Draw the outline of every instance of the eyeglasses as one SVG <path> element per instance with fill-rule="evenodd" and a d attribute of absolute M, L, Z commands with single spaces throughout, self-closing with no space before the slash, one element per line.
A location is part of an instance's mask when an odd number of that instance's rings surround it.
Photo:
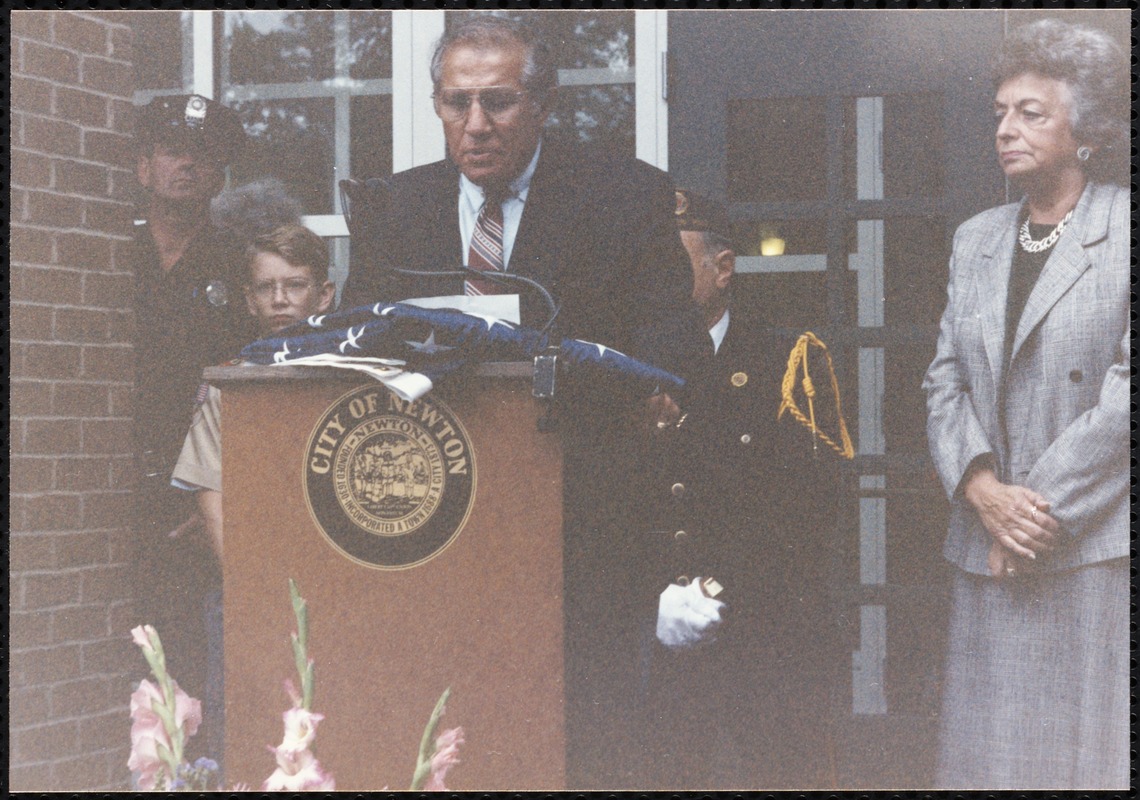
<path fill-rule="evenodd" d="M 302 279 L 290 279 L 281 282 L 273 281 L 265 281 L 246 287 L 257 299 L 266 300 L 274 298 L 279 288 L 289 300 L 294 301 L 302 299 L 308 291 L 317 285 L 313 282 Z"/>
<path fill-rule="evenodd" d="M 433 94 L 437 114 L 446 121 L 458 121 L 466 117 L 474 100 L 477 99 L 483 112 L 492 118 L 498 120 L 506 117 L 517 110 L 527 92 L 523 90 L 516 90 L 505 88 L 489 88 L 474 92 L 461 89 L 442 89 Z"/>

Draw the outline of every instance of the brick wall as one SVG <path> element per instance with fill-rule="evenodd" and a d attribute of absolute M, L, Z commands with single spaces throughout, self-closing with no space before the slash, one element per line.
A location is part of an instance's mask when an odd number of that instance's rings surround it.
<path fill-rule="evenodd" d="M 129 497 L 132 354 L 129 342 L 132 277 L 124 258 L 132 212 L 131 96 L 133 80 L 130 27 L 122 13 L 18 12 L 11 13 L 11 244 L 10 337 L 11 359 L 9 779 L 12 790 L 91 790 L 125 788 L 129 780 L 129 686 L 146 672 L 128 634 L 136 620 L 129 587 L 130 542 L 126 523 Z"/>

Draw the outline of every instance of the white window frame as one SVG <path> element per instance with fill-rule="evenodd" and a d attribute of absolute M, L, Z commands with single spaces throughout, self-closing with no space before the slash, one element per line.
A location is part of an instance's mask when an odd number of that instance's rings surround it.
<path fill-rule="evenodd" d="M 444 31 L 445 10 L 396 10 L 392 12 L 392 76 L 391 81 L 393 170 L 397 172 L 444 158 L 445 148 L 443 133 L 432 104 L 429 61 L 435 43 Z M 635 144 L 637 157 L 666 171 L 668 167 L 668 109 L 666 64 L 668 11 L 638 9 L 635 13 L 635 67 L 629 70 L 589 69 L 559 70 L 559 85 L 635 84 Z M 183 11 L 184 34 L 189 40 L 184 66 L 187 90 L 211 98 L 215 97 L 214 50 L 214 15 L 224 11 Z M 349 236 L 338 196 L 333 199 L 338 213 L 302 216 L 302 223 L 321 236 L 329 239 Z M 172 91 L 136 91 L 135 104 L 144 103 L 155 96 L 176 93 Z M 338 153 L 343 149 L 339 140 L 336 144 Z"/>

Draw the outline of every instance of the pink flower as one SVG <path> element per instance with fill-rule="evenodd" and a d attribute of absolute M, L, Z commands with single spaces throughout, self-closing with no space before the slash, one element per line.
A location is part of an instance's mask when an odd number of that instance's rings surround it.
<path fill-rule="evenodd" d="M 139 646 L 145 651 L 153 651 L 153 646 L 151 642 L 150 635 L 156 632 L 152 625 L 138 626 L 131 630 L 132 639 L 135 644 Z"/>
<path fill-rule="evenodd" d="M 465 742 L 464 734 L 461 726 L 443 732 L 436 740 L 435 752 L 431 759 L 431 773 L 424 787 L 424 791 L 448 791 L 443 781 L 448 771 L 454 766 L 460 762 L 458 758 L 459 745 Z"/>
<path fill-rule="evenodd" d="M 319 762 L 309 750 L 303 750 L 297 753 L 284 752 L 280 749 L 269 748 L 276 753 L 278 767 L 263 784 L 262 791 L 290 791 L 335 790 L 335 781 L 332 775 L 324 771 Z"/>
<path fill-rule="evenodd" d="M 139 772 L 138 785 L 141 790 L 154 790 L 158 773 L 165 766 L 157 751 L 159 743 L 171 752 L 173 747 L 170 737 L 160 718 L 153 710 L 155 704 L 163 704 L 162 692 L 153 684 L 144 678 L 130 698 L 130 714 L 132 719 L 131 738 L 131 751 L 127 768 Z M 196 733 L 202 718 L 200 701 L 190 697 L 174 683 L 175 697 L 174 723 L 183 730 L 184 737 L 188 738 Z"/>
<path fill-rule="evenodd" d="M 300 700 L 290 682 L 286 681 L 286 687 L 293 699 L 295 706 L 283 713 L 284 731 L 282 744 L 267 748 L 276 755 L 277 769 L 267 778 L 262 787 L 264 791 L 284 791 L 329 790 L 335 789 L 335 781 L 332 775 L 324 771 L 310 749 L 315 737 L 317 725 L 325 717 L 321 714 L 300 707 Z"/>
<path fill-rule="evenodd" d="M 315 738 L 317 724 L 324 719 L 322 714 L 312 712 L 299 707 L 295 707 L 288 710 L 283 714 L 284 728 L 284 735 L 282 743 L 277 750 L 283 750 L 296 753 L 308 749 Z"/>

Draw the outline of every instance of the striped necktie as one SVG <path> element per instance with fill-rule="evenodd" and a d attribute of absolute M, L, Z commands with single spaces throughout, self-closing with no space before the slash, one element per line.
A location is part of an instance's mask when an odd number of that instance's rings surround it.
<path fill-rule="evenodd" d="M 485 200 L 476 221 L 472 235 L 468 258 L 468 265 L 471 269 L 501 272 L 505 270 L 503 240 L 503 217 L 501 197 L 485 192 Z M 469 296 L 480 295 L 502 294 L 508 291 L 500 282 L 471 277 L 465 280 L 465 294 Z"/>

